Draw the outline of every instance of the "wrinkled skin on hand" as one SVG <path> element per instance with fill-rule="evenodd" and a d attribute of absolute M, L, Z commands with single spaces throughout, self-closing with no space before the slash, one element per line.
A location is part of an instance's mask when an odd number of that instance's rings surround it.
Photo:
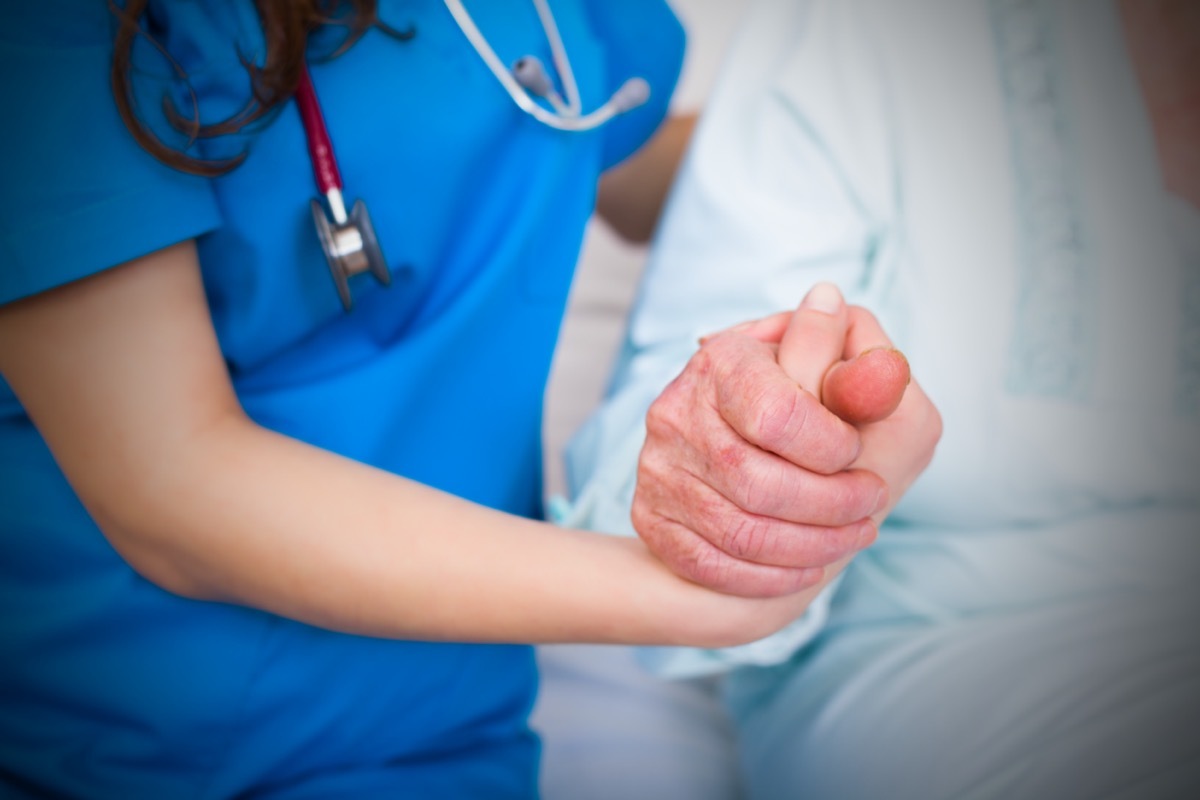
<path fill-rule="evenodd" d="M 779 596 L 810 588 L 825 580 L 828 567 L 840 564 L 876 539 L 878 525 L 929 462 L 942 428 L 937 411 L 910 376 L 907 361 L 893 347 L 872 315 L 860 308 L 846 306 L 832 287 L 812 291 L 799 308 L 707 337 L 687 366 L 650 407 L 632 512 L 633 525 L 646 545 L 677 574 L 711 589 L 748 597 Z"/>

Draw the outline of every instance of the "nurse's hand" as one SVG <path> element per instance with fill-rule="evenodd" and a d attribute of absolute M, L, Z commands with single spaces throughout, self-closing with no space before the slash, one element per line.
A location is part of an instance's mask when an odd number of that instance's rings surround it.
<path fill-rule="evenodd" d="M 823 403 L 844 420 L 854 422 L 860 431 L 863 451 L 850 467 L 868 470 L 883 478 L 888 488 L 888 501 L 871 516 L 878 527 L 931 461 L 943 430 L 941 415 L 916 380 L 909 380 L 908 366 L 873 316 L 863 308 L 851 306 L 843 359 L 826 373 L 823 386 Z M 885 408 L 894 398 L 900 401 L 884 414 Z M 899 385 L 902 376 L 907 382 L 906 386 Z"/>
<path fill-rule="evenodd" d="M 848 359 L 848 348 L 880 340 L 882 333 L 866 313 L 847 308 L 834 288 L 826 285 L 812 291 L 794 314 L 779 315 L 709 337 L 685 369 L 650 408 L 632 512 L 633 523 L 647 547 L 677 573 L 703 586 L 742 596 L 774 596 L 812 587 L 829 577 L 827 567 L 837 567 L 875 539 L 878 524 L 891 506 L 887 482 L 865 466 L 893 467 L 894 454 L 879 452 L 902 437 L 873 435 L 880 445 L 865 449 L 863 432 L 900 405 L 909 376 L 906 361 L 887 346 Z M 901 468 L 889 470 L 897 485 L 905 487 L 916 476 Z M 824 390 L 826 403 L 851 421 L 842 419 L 820 402 Z"/>

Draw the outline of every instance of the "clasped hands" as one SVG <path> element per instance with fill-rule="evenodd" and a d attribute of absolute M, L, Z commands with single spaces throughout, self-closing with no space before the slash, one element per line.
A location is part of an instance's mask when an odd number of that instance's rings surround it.
<path fill-rule="evenodd" d="M 869 311 L 847 304 L 832 284 L 817 284 L 797 308 L 705 337 L 698 352 L 651 406 L 646 419 L 647 435 L 639 461 L 631 521 L 645 545 L 674 572 L 702 586 L 743 597 L 771 597 L 791 594 L 824 583 L 856 553 L 876 540 L 879 525 L 930 461 L 942 429 L 940 414 L 909 373 L 909 366 Z"/>

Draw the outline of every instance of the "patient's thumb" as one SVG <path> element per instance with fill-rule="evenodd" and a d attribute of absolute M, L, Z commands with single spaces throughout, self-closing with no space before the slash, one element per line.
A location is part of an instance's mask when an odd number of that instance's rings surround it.
<path fill-rule="evenodd" d="M 893 348 L 882 347 L 867 350 L 853 359 L 837 363 L 826 373 L 822 386 L 821 398 L 824 405 L 839 418 L 853 425 L 867 424 L 887 418 L 899 405 L 910 379 L 910 369 L 907 360 L 901 352 Z"/>

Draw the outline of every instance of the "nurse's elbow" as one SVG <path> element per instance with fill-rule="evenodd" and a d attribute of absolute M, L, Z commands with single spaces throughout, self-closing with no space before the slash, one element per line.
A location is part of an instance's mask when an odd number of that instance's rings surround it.
<path fill-rule="evenodd" d="M 172 594 L 191 599 L 208 600 L 218 599 L 216 590 L 201 578 L 201 571 L 189 565 L 188 560 L 178 549 L 152 532 L 156 526 L 151 522 L 136 519 L 137 515 L 129 513 L 128 509 L 118 519 L 110 515 L 93 513 L 93 517 L 105 537 L 116 553 L 141 577 Z"/>
<path fill-rule="evenodd" d="M 215 542 L 204 534 L 222 523 L 211 513 L 220 506 L 208 500 L 212 493 L 196 489 L 205 482 L 203 466 L 211 460 L 205 448 L 178 446 L 170 454 L 156 453 L 146 458 L 130 460 L 124 470 L 114 470 L 108 479 L 81 487 L 80 497 L 95 522 L 115 552 L 140 576 L 171 593 L 193 599 L 219 599 L 220 593 L 211 576 Z"/>

